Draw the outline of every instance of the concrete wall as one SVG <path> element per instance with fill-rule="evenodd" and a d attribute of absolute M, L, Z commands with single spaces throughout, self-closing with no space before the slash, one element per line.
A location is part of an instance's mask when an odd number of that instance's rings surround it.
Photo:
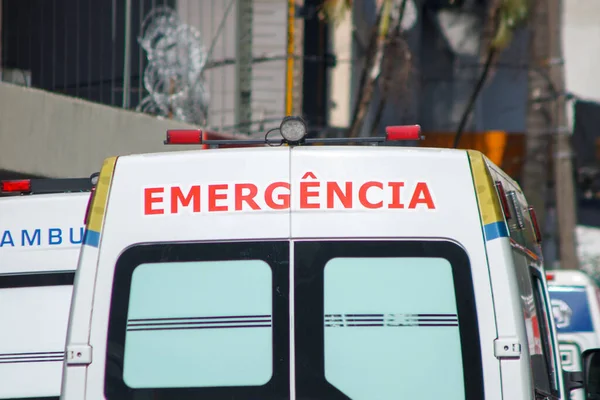
<path fill-rule="evenodd" d="M 0 171 L 5 170 L 20 174 L 28 174 L 52 177 L 76 177 L 87 176 L 99 170 L 104 159 L 110 156 L 136 153 L 157 152 L 190 149 L 190 146 L 163 146 L 166 129 L 180 128 L 192 126 L 169 120 L 160 120 L 151 116 L 89 102 L 38 90 L 4 83 L 0 83 Z"/>

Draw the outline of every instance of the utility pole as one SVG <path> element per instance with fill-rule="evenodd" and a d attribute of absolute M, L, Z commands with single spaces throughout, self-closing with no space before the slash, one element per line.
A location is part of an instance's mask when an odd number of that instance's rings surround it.
<path fill-rule="evenodd" d="M 252 121 L 252 78 L 253 48 L 252 44 L 253 32 L 253 0 L 237 0 L 236 43 L 236 76 L 235 119 L 236 125 L 241 125 L 250 130 L 252 127 L 248 125 L 242 125 Z"/>
<path fill-rule="evenodd" d="M 559 240 L 560 267 L 564 269 L 578 269 L 579 265 L 577 256 L 575 234 L 576 223 L 575 194 L 573 178 L 572 155 L 570 140 L 570 133 L 571 129 L 567 127 L 564 74 L 564 64 L 561 33 L 562 29 L 562 0 L 546 0 L 549 6 L 548 13 L 548 26 L 550 30 L 548 40 L 551 47 L 551 57 L 548 61 L 551 80 L 556 91 L 555 110 L 553 114 L 554 132 L 553 160 L 555 183 Z"/>
<path fill-rule="evenodd" d="M 549 196 L 548 185 L 550 164 L 548 159 L 551 141 L 552 123 L 552 116 L 551 103 L 546 100 L 552 97 L 551 83 L 545 71 L 540 70 L 543 60 L 547 60 L 552 57 L 548 40 L 549 35 L 548 16 L 549 0 L 535 0 L 531 6 L 529 26 L 529 57 L 528 90 L 529 96 L 526 126 L 526 153 L 523 170 L 523 189 L 530 205 L 535 209 L 541 231 L 547 233 L 547 200 Z M 546 239 L 552 239 L 556 235 L 552 234 Z"/>

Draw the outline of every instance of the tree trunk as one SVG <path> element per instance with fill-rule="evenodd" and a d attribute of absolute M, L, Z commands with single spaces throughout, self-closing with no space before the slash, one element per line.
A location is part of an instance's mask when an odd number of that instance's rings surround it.
<path fill-rule="evenodd" d="M 553 97 L 550 89 L 551 82 L 542 67 L 543 61 L 550 57 L 550 48 L 548 42 L 549 29 L 548 24 L 548 0 L 536 0 L 532 10 L 530 22 L 529 71 L 529 104 L 527 118 L 526 141 L 526 151 L 523 172 L 523 189 L 530 205 L 534 207 L 541 231 L 545 232 L 549 174 L 549 157 L 552 123 L 550 104 L 541 100 Z"/>

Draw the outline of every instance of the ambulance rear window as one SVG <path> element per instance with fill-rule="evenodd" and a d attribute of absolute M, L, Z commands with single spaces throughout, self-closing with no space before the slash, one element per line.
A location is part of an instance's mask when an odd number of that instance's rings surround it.
<path fill-rule="evenodd" d="M 237 260 L 233 261 L 210 261 L 155 263 L 142 264 L 134 272 L 132 277 L 124 356 L 123 379 L 128 386 L 134 388 L 164 387 L 259 386 L 268 382 L 272 375 L 272 298 L 271 294 L 272 280 L 270 266 L 262 260 Z"/>
<path fill-rule="evenodd" d="M 289 394 L 289 242 L 280 242 L 209 243 L 191 244 L 163 244 L 132 247 L 123 253 L 116 265 L 109 325 L 105 388 L 106 399 L 134 399 L 151 391 L 153 399 L 222 398 L 286 398 Z"/>
<path fill-rule="evenodd" d="M 295 322 L 296 376 L 298 399 L 345 399 L 362 400 L 399 398 L 424 399 L 483 399 L 481 355 L 469 258 L 462 248 L 449 242 L 389 241 L 303 241 L 294 245 L 295 294 L 296 310 Z"/>

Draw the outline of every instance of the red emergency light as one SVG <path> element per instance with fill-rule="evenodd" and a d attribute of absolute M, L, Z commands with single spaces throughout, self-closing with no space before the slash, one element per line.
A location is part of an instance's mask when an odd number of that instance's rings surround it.
<path fill-rule="evenodd" d="M 553 281 L 555 277 L 555 274 L 550 272 L 547 272 L 546 275 L 546 280 L 549 281 Z"/>
<path fill-rule="evenodd" d="M 0 192 L 5 193 L 31 192 L 31 180 L 26 179 L 24 180 L 14 180 L 0 181 Z"/>
<path fill-rule="evenodd" d="M 163 143 L 172 145 L 181 144 L 202 144 L 202 139 L 203 133 L 201 130 L 194 129 L 190 130 L 167 130 L 166 141 Z"/>
<path fill-rule="evenodd" d="M 386 141 L 393 141 L 416 140 L 422 140 L 421 129 L 420 125 L 404 125 L 402 126 L 390 126 L 386 127 Z"/>

